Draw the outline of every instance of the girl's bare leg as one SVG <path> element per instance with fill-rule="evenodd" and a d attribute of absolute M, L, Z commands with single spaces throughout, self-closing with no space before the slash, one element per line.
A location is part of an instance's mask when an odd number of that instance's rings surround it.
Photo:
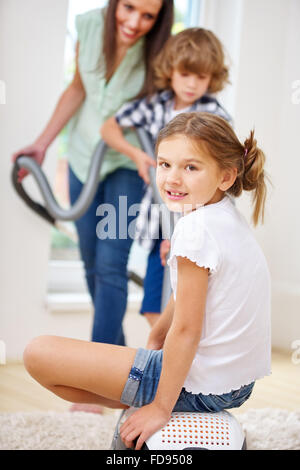
<path fill-rule="evenodd" d="M 27 370 L 40 384 L 65 400 L 80 403 L 92 403 L 114 408 L 128 408 L 120 403 L 121 396 L 135 357 L 136 349 L 131 348 L 51 336 L 41 336 L 33 340 L 26 348 L 24 354 L 24 363 Z"/>

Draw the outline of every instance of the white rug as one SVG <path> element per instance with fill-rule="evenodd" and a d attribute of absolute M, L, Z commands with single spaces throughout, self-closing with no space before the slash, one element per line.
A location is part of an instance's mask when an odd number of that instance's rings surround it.
<path fill-rule="evenodd" d="M 114 430 L 120 412 L 110 415 L 100 415 L 77 412 L 73 413 L 41 412 L 33 413 L 0 413 L 0 450 L 109 450 Z M 237 416 L 247 435 L 248 450 L 300 450 L 300 412 L 293 412 L 277 409 L 252 409 L 247 412 Z"/>

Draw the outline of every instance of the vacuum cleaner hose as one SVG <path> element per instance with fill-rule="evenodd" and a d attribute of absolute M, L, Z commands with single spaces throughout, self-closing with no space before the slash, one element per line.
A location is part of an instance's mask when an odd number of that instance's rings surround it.
<path fill-rule="evenodd" d="M 61 207 L 56 200 L 46 177 L 42 169 L 33 158 L 23 155 L 16 160 L 12 173 L 12 183 L 17 193 L 27 206 L 52 225 L 57 225 L 58 220 L 64 222 L 77 220 L 86 212 L 93 200 L 99 184 L 99 174 L 105 155 L 107 148 L 106 143 L 101 140 L 97 146 L 92 157 L 87 179 L 76 202 L 70 208 L 66 209 Z M 21 168 L 25 168 L 33 177 L 37 184 L 44 202 L 44 206 L 31 198 L 27 193 L 23 185 L 18 180 L 18 173 Z M 147 154 L 155 158 L 152 142 L 147 132 L 142 128 L 138 128 L 137 133 L 141 146 Z M 162 296 L 162 309 L 166 306 L 171 294 L 171 288 L 169 280 L 169 269 L 166 265 L 164 272 L 164 284 Z M 156 204 L 163 204 L 162 200 L 155 183 L 155 169 L 150 166 L 150 181 L 153 193 L 153 198 Z M 139 276 L 130 271 L 129 276 L 136 284 L 143 286 L 143 281 Z M 173 226 L 171 222 L 170 233 L 173 233 Z"/>
<path fill-rule="evenodd" d="M 96 148 L 92 158 L 87 179 L 77 200 L 73 206 L 68 209 L 62 208 L 57 202 L 50 187 L 47 179 L 41 168 L 34 159 L 27 156 L 19 156 L 15 163 L 12 174 L 12 183 L 19 195 L 30 208 L 34 210 L 45 219 L 52 223 L 56 220 L 67 221 L 74 221 L 80 218 L 86 212 L 92 201 L 96 192 L 99 182 L 99 173 L 107 147 L 103 141 L 100 141 Z M 26 192 L 22 184 L 18 182 L 18 172 L 20 168 L 25 168 L 34 178 L 38 186 L 44 201 L 45 208 L 38 203 L 34 202 Z"/>

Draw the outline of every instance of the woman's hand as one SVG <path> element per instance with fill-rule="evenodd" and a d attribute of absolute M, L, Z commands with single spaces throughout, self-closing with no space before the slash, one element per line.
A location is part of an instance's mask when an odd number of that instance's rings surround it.
<path fill-rule="evenodd" d="M 156 167 L 156 161 L 146 153 L 140 149 L 136 149 L 135 156 L 134 160 L 137 166 L 138 172 L 140 177 L 144 180 L 146 184 L 150 184 L 150 180 L 149 171 L 150 167 Z"/>
<path fill-rule="evenodd" d="M 161 409 L 153 402 L 139 409 L 130 416 L 121 427 L 120 432 L 121 439 L 128 448 L 135 448 L 135 450 L 140 450 L 146 440 L 156 432 L 165 426 L 171 417 L 171 413 Z M 136 444 L 133 443 L 136 439 Z"/>
<path fill-rule="evenodd" d="M 31 145 L 24 148 L 13 154 L 12 158 L 12 162 L 16 162 L 17 158 L 22 155 L 24 155 L 32 158 L 41 166 L 43 162 L 45 157 L 46 151 L 45 147 L 37 143 L 35 143 Z M 18 173 L 18 180 L 19 184 L 28 174 L 28 171 L 23 168 L 22 167 Z"/>
<path fill-rule="evenodd" d="M 100 134 L 109 147 L 113 148 L 118 152 L 122 154 L 126 155 L 136 164 L 139 175 L 145 182 L 147 185 L 150 184 L 149 169 L 151 166 L 156 168 L 156 161 L 149 155 L 139 148 L 132 145 L 128 142 L 124 136 L 122 127 L 118 123 L 115 117 L 113 115 L 103 123 L 100 129 Z"/>

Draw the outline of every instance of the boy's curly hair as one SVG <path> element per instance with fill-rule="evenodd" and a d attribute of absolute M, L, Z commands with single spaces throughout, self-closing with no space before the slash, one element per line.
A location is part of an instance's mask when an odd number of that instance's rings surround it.
<path fill-rule="evenodd" d="M 184 72 L 196 73 L 199 74 L 206 73 L 212 76 L 208 90 L 209 93 L 215 93 L 222 90 L 228 81 L 229 71 L 225 63 L 223 47 L 219 39 L 210 31 L 203 28 L 188 28 L 177 34 L 170 37 L 166 44 L 153 63 L 155 79 L 155 84 L 158 89 L 170 89 L 172 73 L 174 69 Z"/>

